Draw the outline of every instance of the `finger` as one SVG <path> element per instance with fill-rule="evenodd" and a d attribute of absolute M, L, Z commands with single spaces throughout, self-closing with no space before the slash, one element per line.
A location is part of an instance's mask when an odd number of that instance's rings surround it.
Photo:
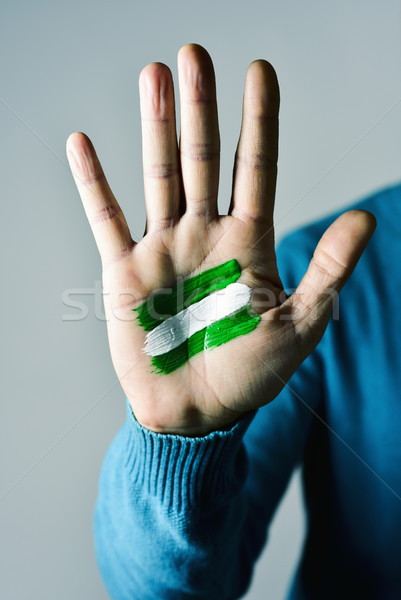
<path fill-rule="evenodd" d="M 147 231 L 162 229 L 171 226 L 178 218 L 180 182 L 177 138 L 176 133 L 175 111 L 173 83 L 171 73 L 167 66 L 160 63 L 152 63 L 143 69 L 139 80 L 141 111 L 144 181 L 147 217 Z"/>
<path fill-rule="evenodd" d="M 84 133 L 72 133 L 67 140 L 67 155 L 72 173 L 82 201 L 103 262 L 112 261 L 129 252 L 134 245 L 124 216 L 110 189 L 93 146 L 89 138 Z"/>
<path fill-rule="evenodd" d="M 203 217 L 208 221 L 217 216 L 217 199 L 219 175 L 220 143 L 218 123 L 215 79 L 213 65 L 210 57 L 204 48 L 194 44 L 190 44 L 181 48 L 178 57 L 178 63 L 181 115 L 180 152 L 181 166 L 187 213 Z"/>
<path fill-rule="evenodd" d="M 276 75 L 274 69 L 267 61 L 257 60 L 250 65 L 247 71 L 244 94 L 242 126 L 235 159 L 233 182 L 232 200 L 230 210 L 231 214 L 245 221 L 256 221 L 271 227 L 273 223 L 273 213 L 277 171 L 278 145 L 278 129 L 279 89 Z"/>
<path fill-rule="evenodd" d="M 375 217 L 370 212 L 359 210 L 351 210 L 341 215 L 324 233 L 317 246 L 307 271 L 294 294 L 288 300 L 292 305 L 292 317 L 305 348 L 309 353 L 323 334 L 330 316 L 333 304 L 337 299 L 340 291 L 351 274 L 373 233 L 376 225 Z M 285 310 L 285 304 L 280 308 Z"/>

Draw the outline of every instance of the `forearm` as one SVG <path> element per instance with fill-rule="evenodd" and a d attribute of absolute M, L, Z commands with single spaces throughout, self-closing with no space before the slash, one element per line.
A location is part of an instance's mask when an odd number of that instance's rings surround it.
<path fill-rule="evenodd" d="M 253 413 L 249 413 L 230 429 L 195 438 L 153 433 L 141 427 L 136 421 L 129 406 L 127 421 L 110 448 L 103 466 L 96 511 L 95 528 L 98 561 L 104 580 L 113 600 L 191 599 L 220 600 L 241 598 L 252 575 L 253 566 L 264 545 L 269 524 L 295 467 L 300 462 L 313 419 L 322 397 L 318 374 L 320 373 L 318 355 L 314 353 L 295 374 L 288 386 L 275 401 Z"/>
<path fill-rule="evenodd" d="M 251 530 L 245 531 L 248 507 L 244 491 L 247 468 L 247 461 L 242 438 L 252 418 L 253 412 L 228 431 L 216 432 L 202 438 L 192 438 L 155 434 L 140 427 L 131 414 L 110 449 L 103 467 L 95 518 L 95 531 L 98 562 L 105 582 L 113 600 L 140 598 L 141 600 L 203 598 L 208 600 L 240 597 L 247 585 L 251 575 L 254 552 L 261 550 L 254 545 Z"/>

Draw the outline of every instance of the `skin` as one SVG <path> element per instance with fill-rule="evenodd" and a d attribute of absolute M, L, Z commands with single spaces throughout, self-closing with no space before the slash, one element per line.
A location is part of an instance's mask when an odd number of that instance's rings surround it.
<path fill-rule="evenodd" d="M 326 231 L 318 243 L 312 260 L 295 293 L 287 299 L 277 270 L 274 246 L 273 213 L 277 168 L 279 91 L 275 69 L 262 59 L 251 63 L 246 74 L 241 133 L 235 158 L 231 203 L 228 215 L 219 215 L 217 209 L 220 145 L 214 71 L 210 55 L 201 47 L 190 43 L 178 52 L 179 89 L 181 108 L 180 139 L 177 143 L 173 83 L 170 71 L 163 63 L 151 63 L 142 70 L 139 81 L 143 142 L 143 160 L 147 225 L 143 239 L 134 243 L 123 214 L 109 187 L 91 141 L 82 133 L 72 133 L 67 142 L 67 157 L 101 256 L 109 343 L 114 367 L 137 420 L 145 427 L 156 432 L 196 436 L 229 426 L 245 413 L 262 406 L 274 399 L 293 373 L 321 339 L 331 314 L 332 303 L 354 268 L 375 228 L 375 219 L 369 212 L 353 210 L 342 214 Z M 158 289 L 174 285 L 179 278 L 191 276 L 236 257 L 242 268 L 240 281 L 254 289 L 253 306 L 262 318 L 253 332 L 214 349 L 202 352 L 176 371 L 166 376 L 151 373 L 150 360 L 143 352 L 145 333 L 135 321 L 133 309 Z"/>

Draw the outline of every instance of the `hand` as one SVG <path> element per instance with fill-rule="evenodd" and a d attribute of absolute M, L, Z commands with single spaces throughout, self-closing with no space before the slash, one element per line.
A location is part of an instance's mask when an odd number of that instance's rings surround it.
<path fill-rule="evenodd" d="M 138 421 L 145 427 L 158 432 L 198 436 L 231 424 L 243 414 L 274 399 L 295 370 L 318 343 L 327 325 L 331 311 L 333 293 L 338 293 L 355 266 L 375 228 L 374 217 L 365 211 L 350 211 L 340 216 L 321 238 L 309 267 L 296 292 L 286 300 L 277 269 L 274 247 L 273 214 L 277 166 L 279 92 L 275 70 L 264 60 L 253 61 L 247 72 L 244 95 L 242 128 L 235 160 L 231 206 L 227 216 L 219 215 L 217 209 L 220 146 L 214 73 L 210 57 L 202 47 L 188 44 L 179 51 L 178 59 L 181 112 L 181 131 L 179 148 L 177 144 L 173 84 L 170 70 L 164 64 L 154 63 L 144 68 L 140 76 L 140 90 L 147 227 L 143 240 L 134 243 L 123 214 L 108 185 L 90 140 L 82 133 L 71 134 L 67 143 L 67 153 L 73 174 L 102 259 L 106 317 L 112 358 L 118 376 Z M 217 347 L 201 351 L 168 375 L 152 372 L 150 357 L 144 353 L 145 332 L 138 323 L 134 309 L 159 289 L 173 286 L 179 281 L 236 258 L 241 268 L 240 281 L 253 289 L 253 308 L 262 318 L 253 331 Z M 261 309 L 261 297 L 274 299 Z"/>

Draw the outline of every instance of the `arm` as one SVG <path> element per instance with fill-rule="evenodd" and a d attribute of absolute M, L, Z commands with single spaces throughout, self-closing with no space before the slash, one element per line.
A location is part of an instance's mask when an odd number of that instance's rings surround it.
<path fill-rule="evenodd" d="M 250 582 L 255 562 L 264 545 L 269 524 L 294 469 L 300 461 L 313 416 L 290 392 L 284 390 L 274 402 L 244 417 L 234 427 L 196 438 L 153 433 L 138 424 L 128 403 L 126 422 L 111 446 L 103 466 L 95 515 L 95 534 L 97 559 L 104 581 L 113 600 L 197 599 L 220 600 L 239 598 L 244 594 Z M 308 404 L 316 409 L 319 400 L 318 359 L 314 354 L 304 363 L 291 380 L 291 387 L 308 399 Z"/>
<path fill-rule="evenodd" d="M 142 241 L 134 242 L 123 214 L 108 185 L 92 144 L 83 133 L 70 136 L 66 153 L 102 258 L 105 308 L 112 360 L 133 412 L 109 454 L 103 476 L 97 513 L 98 546 L 110 585 L 128 586 L 114 590 L 115 598 L 136 597 L 132 585 L 138 585 L 150 597 L 203 597 L 211 563 L 219 565 L 213 589 L 243 589 L 257 546 L 243 534 L 247 517 L 252 518 L 243 489 L 245 477 L 245 456 L 241 444 L 244 423 L 254 411 L 272 401 L 320 340 L 329 319 L 333 295 L 340 291 L 374 230 L 374 217 L 360 210 L 343 214 L 324 234 L 294 295 L 287 299 L 279 276 L 274 249 L 273 212 L 276 174 L 279 94 L 275 70 L 263 60 L 251 64 L 246 77 L 241 134 L 236 155 L 231 206 L 228 215 L 218 215 L 219 140 L 214 70 L 209 56 L 200 46 L 188 45 L 179 52 L 181 127 L 179 148 L 176 137 L 173 83 L 169 69 L 158 62 L 145 68 L 140 77 L 143 152 L 147 229 Z M 163 452 L 174 441 L 172 460 Z M 148 479 L 156 468 L 157 482 Z M 235 535 L 227 546 L 221 541 Z M 241 553 L 250 558 L 243 563 Z M 126 555 L 127 546 L 135 550 Z M 163 564 L 162 574 L 155 568 Z"/>
<path fill-rule="evenodd" d="M 155 434 L 140 426 L 127 403 L 127 420 L 110 448 L 103 466 L 95 515 L 96 552 L 103 578 L 113 599 L 198 598 L 222 600 L 241 597 L 250 583 L 255 562 L 265 543 L 269 525 L 295 467 L 301 462 L 313 415 L 322 399 L 320 357 L 317 349 L 304 362 L 275 401 L 245 416 L 233 427 L 196 438 Z M 298 265 L 290 257 L 295 252 L 290 240 L 282 244 L 278 253 L 278 259 L 286 289 L 291 289 L 297 279 L 293 266 L 302 273 L 307 259 L 300 243 L 296 253 Z"/>

